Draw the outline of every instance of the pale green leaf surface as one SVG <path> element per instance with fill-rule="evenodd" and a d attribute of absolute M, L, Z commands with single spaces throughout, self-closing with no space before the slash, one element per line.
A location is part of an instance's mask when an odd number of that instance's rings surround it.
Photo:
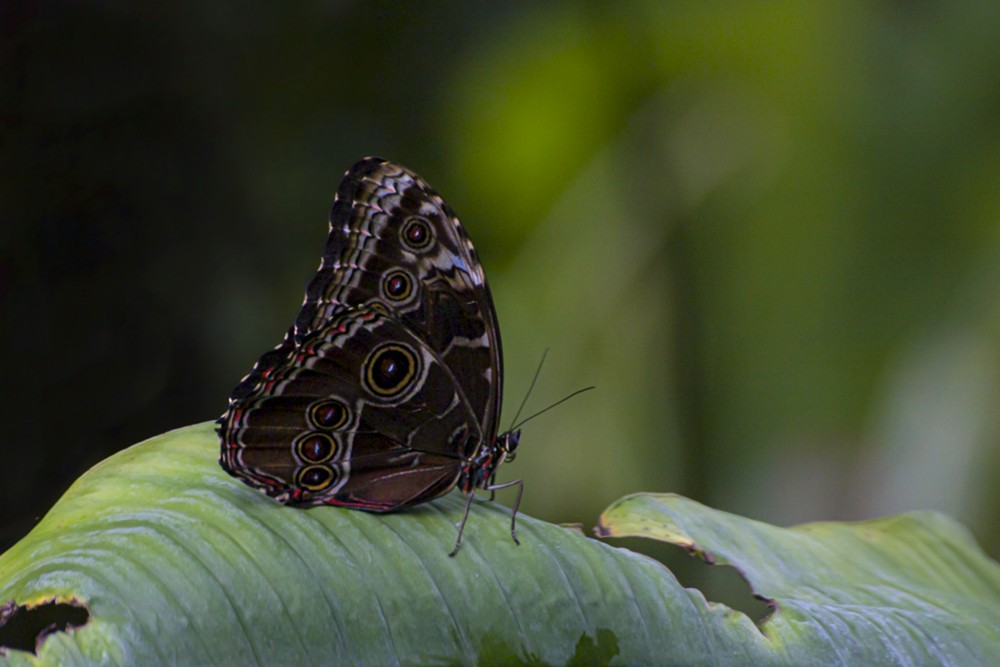
<path fill-rule="evenodd" d="M 919 512 L 858 523 L 824 522 L 781 528 L 718 511 L 673 494 L 638 494 L 621 499 L 603 513 L 597 532 L 606 537 L 643 537 L 678 544 L 713 564 L 733 566 L 742 574 L 758 597 L 772 601 L 777 610 L 762 625 L 763 633 L 785 646 L 800 641 L 815 648 L 811 658 L 816 664 L 957 665 L 984 665 L 1000 663 L 1000 567 L 983 553 L 964 527 L 939 513 Z"/>
<path fill-rule="evenodd" d="M 997 652 L 998 571 L 958 527 L 932 514 L 853 526 L 820 525 L 784 530 L 727 515 L 676 497 L 633 497 L 615 505 L 604 518 L 605 529 L 688 541 L 745 571 L 758 592 L 776 598 L 780 609 L 761 632 L 748 617 L 680 586 L 670 572 L 652 560 L 526 516 L 519 516 L 520 548 L 510 541 L 508 508 L 483 501 L 475 504 L 461 553 L 448 558 L 464 502 L 458 494 L 397 514 L 377 515 L 331 507 L 303 510 L 281 506 L 227 475 L 217 464 L 218 442 L 209 423 L 164 434 L 117 454 L 82 476 L 31 533 L 0 558 L 0 601 L 31 605 L 53 598 L 83 601 L 92 615 L 84 627 L 48 636 L 37 655 L 13 649 L 0 656 L 0 664 L 210 664 L 522 664 L 791 665 L 972 663 Z"/>

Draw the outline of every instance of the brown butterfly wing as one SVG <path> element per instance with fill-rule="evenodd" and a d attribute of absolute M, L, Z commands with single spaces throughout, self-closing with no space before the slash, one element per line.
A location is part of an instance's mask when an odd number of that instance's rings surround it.
<path fill-rule="evenodd" d="M 482 438 L 477 419 L 461 392 L 451 371 L 432 348 L 385 308 L 376 305 L 346 309 L 323 328 L 304 337 L 296 347 L 286 349 L 282 357 L 270 352 L 270 366 L 249 376 L 221 422 L 223 468 L 282 502 L 306 505 L 333 504 L 383 512 L 431 499 L 449 490 L 456 482 L 463 461 L 473 456 Z"/>
<path fill-rule="evenodd" d="M 339 187 L 331 213 L 329 236 L 319 270 L 307 288 L 305 300 L 292 328 L 275 350 L 267 351 L 231 395 L 229 408 L 220 420 L 221 464 L 228 472 L 282 502 L 305 505 L 334 504 L 382 512 L 437 497 L 456 485 L 462 467 L 495 438 L 501 395 L 501 343 L 491 296 L 475 251 L 453 211 L 423 180 L 404 167 L 376 158 L 366 158 L 348 171 Z M 381 393 L 377 382 L 381 368 L 387 382 L 401 368 L 413 366 L 405 384 Z"/>

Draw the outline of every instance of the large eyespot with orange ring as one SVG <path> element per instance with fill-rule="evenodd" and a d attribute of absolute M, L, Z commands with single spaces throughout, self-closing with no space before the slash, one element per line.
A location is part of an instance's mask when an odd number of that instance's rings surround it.
<path fill-rule="evenodd" d="M 375 348 L 368 356 L 362 367 L 362 382 L 364 387 L 374 395 L 384 398 L 393 398 L 406 391 L 418 377 L 419 368 L 417 355 L 409 347 L 399 343 L 384 343 Z"/>
<path fill-rule="evenodd" d="M 306 463 L 312 464 L 325 462 L 335 457 L 339 450 L 339 446 L 335 438 L 331 434 L 320 432 L 309 432 L 296 439 L 294 445 L 297 456 Z"/>
<path fill-rule="evenodd" d="M 334 398 L 328 398 L 313 404 L 309 407 L 307 415 L 309 423 L 315 428 L 329 430 L 335 430 L 344 426 L 350 418 L 350 413 L 346 404 L 341 400 Z"/>
<path fill-rule="evenodd" d="M 400 230 L 400 239 L 404 247 L 414 252 L 419 252 L 427 249 L 431 246 L 435 239 L 433 229 L 430 223 L 426 218 L 419 216 L 412 216 L 405 221 Z"/>
<path fill-rule="evenodd" d="M 387 300 L 395 302 L 403 302 L 410 298 L 413 292 L 414 283 L 412 278 L 409 273 L 401 269 L 396 269 L 385 274 L 381 284 L 383 294 Z"/>
<path fill-rule="evenodd" d="M 296 476 L 296 484 L 300 487 L 313 492 L 322 491 L 334 485 L 340 479 L 340 473 L 338 468 L 324 465 L 309 465 L 299 470 Z"/>

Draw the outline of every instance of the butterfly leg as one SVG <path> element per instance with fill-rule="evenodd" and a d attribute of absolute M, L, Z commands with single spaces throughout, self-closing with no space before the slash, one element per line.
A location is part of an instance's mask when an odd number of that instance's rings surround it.
<path fill-rule="evenodd" d="M 449 557 L 454 557 L 460 550 L 464 528 L 468 519 L 470 511 L 475 495 L 474 491 L 469 491 L 468 498 L 463 517 L 459 525 L 458 533 L 455 546 L 449 554 Z"/>
<path fill-rule="evenodd" d="M 494 502 L 496 495 L 495 480 L 496 476 L 496 472 L 495 470 L 490 476 L 487 484 L 485 488 L 490 490 L 490 502 Z"/>
<path fill-rule="evenodd" d="M 518 487 L 516 496 L 511 516 L 511 535 L 516 545 L 521 545 L 516 535 L 516 517 L 521 500 L 523 489 L 523 480 L 515 480 L 507 483 L 493 485 L 486 487 L 492 493 L 498 490 L 514 486 Z"/>

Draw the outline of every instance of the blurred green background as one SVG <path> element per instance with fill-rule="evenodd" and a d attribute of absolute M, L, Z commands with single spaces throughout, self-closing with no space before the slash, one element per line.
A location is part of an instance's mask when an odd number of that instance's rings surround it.
<path fill-rule="evenodd" d="M 552 350 L 528 411 L 591 383 L 598 387 L 527 425 L 520 454 L 500 479 L 525 478 L 524 511 L 551 521 L 593 522 L 606 504 L 633 490 L 676 491 L 719 508 L 778 524 L 869 517 L 915 509 L 940 509 L 967 523 L 992 555 L 1000 555 L 1000 35 L 1000 4 L 992 2 L 488 2 L 110 3 L 106 2 L 8 2 L 0 12 L 2 28 L 2 174 L 0 189 L 0 337 L 4 350 L 0 507 L 0 551 L 22 537 L 79 473 L 121 448 L 165 430 L 218 416 L 233 385 L 290 325 L 324 244 L 328 208 L 343 171 L 365 154 L 381 155 L 416 169 L 458 210 L 483 259 L 496 301 L 505 346 L 507 424 L 545 347 Z"/>

